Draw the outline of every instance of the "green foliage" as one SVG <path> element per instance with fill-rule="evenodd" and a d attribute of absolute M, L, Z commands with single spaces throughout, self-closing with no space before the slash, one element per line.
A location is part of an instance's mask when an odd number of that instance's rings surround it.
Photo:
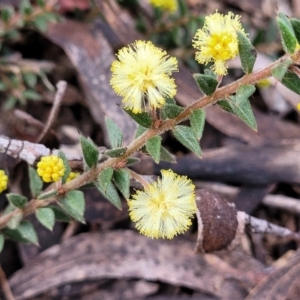
<path fill-rule="evenodd" d="M 215 91 L 218 85 L 218 81 L 217 80 L 214 76 L 202 74 L 193 74 L 193 78 L 194 78 L 200 90 L 206 95 L 212 95 Z"/>
<path fill-rule="evenodd" d="M 235 100 L 237 105 L 239 105 L 249 98 L 255 91 L 256 89 L 254 85 L 247 84 L 245 85 L 240 85 L 236 92 L 236 98 Z"/>
<path fill-rule="evenodd" d="M 248 38 L 242 33 L 238 31 L 237 30 L 238 41 L 238 45 L 240 58 L 243 71 L 247 74 L 251 73 L 253 69 L 256 60 L 257 54 L 256 50 L 255 49 Z"/>
<path fill-rule="evenodd" d="M 18 194 L 8 193 L 10 194 L 6 194 L 6 196 L 10 203 L 14 205 L 16 207 L 21 209 L 25 208 L 28 202 L 28 201 L 27 197 Z"/>
<path fill-rule="evenodd" d="M 229 96 L 229 100 L 221 100 L 217 102 L 217 105 L 224 110 L 237 116 L 249 126 L 249 127 L 255 131 L 257 131 L 257 126 L 255 118 L 253 113 L 252 110 L 250 102 L 248 99 L 244 99 L 243 103 L 238 104 L 235 96 L 231 96 L 230 98 Z"/>
<path fill-rule="evenodd" d="M 190 118 L 191 126 L 193 130 L 196 137 L 200 140 L 202 136 L 204 128 L 205 123 L 206 113 L 204 109 L 198 109 L 193 111 Z"/>
<path fill-rule="evenodd" d="M 293 62 L 292 59 L 287 59 L 287 60 L 277 66 L 272 69 L 272 74 L 277 80 L 281 81 L 285 75 L 288 69 Z"/>
<path fill-rule="evenodd" d="M 123 137 L 123 133 L 115 122 L 107 117 L 105 117 L 105 121 L 107 129 L 108 135 L 111 145 L 112 149 L 118 148 L 122 146 Z"/>
<path fill-rule="evenodd" d="M 128 170 L 124 169 L 118 169 L 114 171 L 113 178 L 114 182 L 116 186 L 124 197 L 126 199 L 128 199 L 130 195 L 130 174 Z"/>
<path fill-rule="evenodd" d="M 291 18 L 290 21 L 295 34 L 296 38 L 299 44 L 300 42 L 300 21 L 299 19 Z"/>
<path fill-rule="evenodd" d="M 18 242 L 31 243 L 38 245 L 38 238 L 35 230 L 33 226 L 29 221 L 25 220 L 23 220 L 16 229 L 4 228 L 2 232 L 6 238 L 9 238 L 13 240 Z"/>
<path fill-rule="evenodd" d="M 102 188 L 105 193 L 107 188 L 107 187 L 109 183 L 110 183 L 112 179 L 113 173 L 114 172 L 112 168 L 107 168 L 103 170 L 98 177 L 98 181 Z"/>
<path fill-rule="evenodd" d="M 156 163 L 159 163 L 160 159 L 161 140 L 162 140 L 161 136 L 156 136 L 149 139 L 146 144 L 146 149 L 149 154 L 153 159 Z"/>
<path fill-rule="evenodd" d="M 279 12 L 277 17 L 277 21 L 281 37 L 283 48 L 285 52 L 290 53 L 294 53 L 297 43 L 297 39 L 292 25 L 290 21 L 286 16 L 286 15 L 280 12 Z"/>
<path fill-rule="evenodd" d="M 179 106 L 175 104 L 166 104 L 162 107 L 161 111 L 163 120 L 164 119 L 172 119 L 178 116 L 184 109 L 184 108 Z"/>
<path fill-rule="evenodd" d="M 63 209 L 63 210 L 73 218 L 78 221 L 82 223 L 85 223 L 84 217 L 85 205 L 84 195 L 82 191 L 77 190 L 73 190 L 66 193 L 66 195 L 62 197 L 58 203 Z"/>
<path fill-rule="evenodd" d="M 86 162 L 87 166 L 91 168 L 96 166 L 98 162 L 99 156 L 99 150 L 90 138 L 86 138 L 81 135 L 80 137 L 80 141 L 84 158 L 85 162 Z"/>
<path fill-rule="evenodd" d="M 294 73 L 290 71 L 287 71 L 282 79 L 281 83 L 287 87 L 287 88 L 300 95 L 300 78 Z"/>
<path fill-rule="evenodd" d="M 119 147 L 121 148 L 117 148 L 110 150 L 106 150 L 104 154 L 108 156 L 113 158 L 114 157 L 119 157 L 123 156 L 126 152 L 127 151 L 127 147 Z"/>
<path fill-rule="evenodd" d="M 5 238 L 3 234 L 0 234 L 0 254 L 2 251 L 4 247 L 5 239 Z"/>
<path fill-rule="evenodd" d="M 134 120 L 141 126 L 146 128 L 150 128 L 152 124 L 152 119 L 150 115 L 146 112 L 136 113 L 134 113 L 130 110 L 128 110 L 124 109 L 125 112 Z"/>
<path fill-rule="evenodd" d="M 54 211 L 51 208 L 47 207 L 43 207 L 45 208 L 41 208 L 37 209 L 36 214 L 35 212 L 36 217 L 40 223 L 48 229 L 52 231 L 55 224 L 55 215 Z"/>
<path fill-rule="evenodd" d="M 67 180 L 71 171 L 71 168 L 70 168 L 68 160 L 65 154 L 61 151 L 58 152 L 58 157 L 60 157 L 63 161 L 64 166 L 65 168 L 65 172 L 63 177 L 62 178 L 62 183 L 66 183 Z"/>
<path fill-rule="evenodd" d="M 134 157 L 130 157 L 128 158 L 127 158 L 126 162 L 126 166 L 130 166 L 138 163 L 141 161 L 139 158 Z"/>
<path fill-rule="evenodd" d="M 36 169 L 30 166 L 28 166 L 29 178 L 29 184 L 31 192 L 33 198 L 35 198 L 41 193 L 43 185 L 43 182 L 41 178 L 37 173 Z"/>
<path fill-rule="evenodd" d="M 202 152 L 199 143 L 195 134 L 192 128 L 187 126 L 181 125 L 177 125 L 172 131 L 172 132 L 174 136 L 180 143 L 193 152 L 200 157 L 202 156 Z"/>
<path fill-rule="evenodd" d="M 176 161 L 175 156 L 170 153 L 165 147 L 161 146 L 160 151 L 160 159 L 161 161 L 165 161 L 171 163 L 176 163 Z"/>

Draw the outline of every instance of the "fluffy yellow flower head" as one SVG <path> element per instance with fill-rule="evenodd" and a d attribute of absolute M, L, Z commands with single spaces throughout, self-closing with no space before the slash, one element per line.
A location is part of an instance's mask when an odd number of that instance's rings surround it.
<path fill-rule="evenodd" d="M 66 181 L 67 182 L 68 182 L 76 178 L 80 175 L 80 172 L 70 172 L 70 173 Z"/>
<path fill-rule="evenodd" d="M 130 218 L 136 223 L 136 228 L 143 234 L 152 238 L 166 238 L 170 239 L 179 233 L 183 233 L 188 229 L 191 224 L 191 219 L 196 210 L 195 193 L 195 185 L 185 176 L 180 176 L 169 170 L 161 170 L 162 179 L 159 179 L 146 187 L 144 191 L 138 191 L 128 202 L 130 214 Z"/>
<path fill-rule="evenodd" d="M 44 182 L 53 182 L 57 181 L 63 176 L 65 172 L 65 168 L 62 159 L 56 156 L 52 155 L 50 156 L 46 156 L 41 158 L 40 162 L 37 165 L 37 172 Z"/>
<path fill-rule="evenodd" d="M 205 19 L 203 28 L 198 30 L 195 35 L 192 46 L 200 51 L 196 53 L 196 60 L 201 64 L 206 64 L 210 62 L 213 62 L 212 70 L 219 75 L 223 75 L 227 74 L 227 70 L 226 61 L 235 57 L 239 54 L 238 47 L 238 39 L 236 31 L 246 34 L 245 33 L 240 22 L 240 16 L 234 14 L 230 12 L 225 16 L 217 12 L 214 14 L 206 17 Z"/>
<path fill-rule="evenodd" d="M 1 193 L 5 190 L 7 189 L 8 181 L 8 177 L 3 170 L 0 170 L 0 193 Z"/>
<path fill-rule="evenodd" d="M 168 11 L 173 12 L 177 10 L 177 0 L 150 0 L 151 5 L 158 8 L 162 10 L 164 10 Z"/>
<path fill-rule="evenodd" d="M 147 99 L 150 109 L 154 109 L 162 107 L 165 103 L 165 97 L 173 97 L 176 93 L 176 86 L 174 79 L 170 78 L 171 72 L 178 70 L 178 63 L 176 58 L 168 56 L 166 52 L 156 47 L 151 42 L 139 41 L 135 41 L 131 46 L 122 48 L 117 55 L 118 60 L 114 61 L 111 68 L 112 73 L 111 84 L 116 93 L 123 97 L 123 101 L 125 108 L 132 110 L 133 113 L 140 113 Z"/>

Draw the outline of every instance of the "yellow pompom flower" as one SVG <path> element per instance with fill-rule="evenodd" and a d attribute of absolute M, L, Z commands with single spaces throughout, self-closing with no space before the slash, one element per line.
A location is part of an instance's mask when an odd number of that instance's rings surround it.
<path fill-rule="evenodd" d="M 150 4 L 155 7 L 160 9 L 163 10 L 171 12 L 175 12 L 177 9 L 177 0 L 150 0 Z"/>
<path fill-rule="evenodd" d="M 3 170 L 0 170 L 0 193 L 1 193 L 5 190 L 7 189 L 8 181 L 8 177 Z"/>
<path fill-rule="evenodd" d="M 65 172 L 65 168 L 62 159 L 54 155 L 50 155 L 52 156 L 46 156 L 42 157 L 40 161 L 37 165 L 37 172 L 44 182 L 55 182 L 57 181 L 63 176 Z"/>
<path fill-rule="evenodd" d="M 74 171 L 70 172 L 68 177 L 66 181 L 67 182 L 68 182 L 76 178 L 80 175 L 80 172 L 72 172 Z"/>
<path fill-rule="evenodd" d="M 193 40 L 193 47 L 199 50 L 196 54 L 196 60 L 201 64 L 206 64 L 210 62 L 213 62 L 212 70 L 219 75 L 227 75 L 227 68 L 226 61 L 227 61 L 239 55 L 237 31 L 245 34 L 244 30 L 240 22 L 240 16 L 235 15 L 230 11 L 226 16 L 216 12 L 216 13 L 205 18 L 203 28 L 198 30 L 197 31 Z"/>
<path fill-rule="evenodd" d="M 192 223 L 191 219 L 196 210 L 195 193 L 195 185 L 185 176 L 180 176 L 169 170 L 161 170 L 162 178 L 145 187 L 145 191 L 138 191 L 128 202 L 130 214 L 129 215 L 133 222 L 136 222 L 136 228 L 143 234 L 152 238 L 165 238 L 172 239 L 175 235 L 186 232 Z"/>
<path fill-rule="evenodd" d="M 118 95 L 123 97 L 122 101 L 125 108 L 130 110 L 134 113 L 141 113 L 147 100 L 150 109 L 154 109 L 162 107 L 165 103 L 165 97 L 173 97 L 176 93 L 176 85 L 174 79 L 170 78 L 171 73 L 178 70 L 178 63 L 176 58 L 168 56 L 166 52 L 156 47 L 150 41 L 146 42 L 140 40 L 135 42 L 130 46 L 122 48 L 117 55 L 118 60 L 114 61 L 111 68 L 113 74 L 110 82 L 114 90 Z"/>

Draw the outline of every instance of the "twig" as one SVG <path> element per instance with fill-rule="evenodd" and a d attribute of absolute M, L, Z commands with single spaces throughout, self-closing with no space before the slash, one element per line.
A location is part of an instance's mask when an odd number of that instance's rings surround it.
<path fill-rule="evenodd" d="M 9 285 L 5 274 L 1 266 L 0 267 L 0 282 L 2 289 L 3 293 L 4 293 L 6 300 L 15 300 L 14 296 L 13 295 Z"/>
<path fill-rule="evenodd" d="M 52 125 L 58 114 L 61 102 L 64 95 L 67 87 L 67 83 L 64 81 L 59 81 L 56 86 L 57 87 L 57 91 L 54 100 L 53 105 L 48 118 L 47 121 L 47 122 L 42 132 L 39 137 L 38 136 L 37 142 L 43 142 L 48 132 Z"/>

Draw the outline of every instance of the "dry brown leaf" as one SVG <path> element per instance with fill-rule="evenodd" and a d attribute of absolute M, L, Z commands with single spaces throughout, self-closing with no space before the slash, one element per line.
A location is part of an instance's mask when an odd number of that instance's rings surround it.
<path fill-rule="evenodd" d="M 251 289 L 265 273 L 263 268 L 256 260 L 237 252 L 227 253 L 226 261 L 211 254 L 207 256 L 193 253 L 194 243 L 180 237 L 173 240 L 153 240 L 132 231 L 115 231 L 108 232 L 81 234 L 47 250 L 41 254 L 28 266 L 15 273 L 10 280 L 10 284 L 16 299 L 31 299 L 54 288 L 62 288 L 70 284 L 94 280 L 100 280 L 110 278 L 138 278 L 153 281 L 160 281 L 177 286 L 182 286 L 224 299 L 228 299 L 233 288 L 242 300 L 247 294 L 247 289 Z M 218 267 L 222 261 L 222 267 Z"/>

